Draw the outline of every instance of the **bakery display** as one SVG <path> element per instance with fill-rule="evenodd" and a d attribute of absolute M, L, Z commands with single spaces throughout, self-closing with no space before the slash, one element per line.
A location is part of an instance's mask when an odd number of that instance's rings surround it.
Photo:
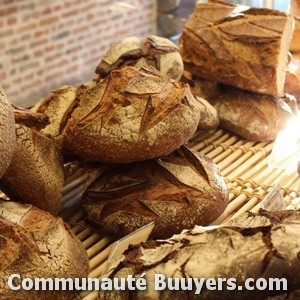
<path fill-rule="evenodd" d="M 299 205 L 298 175 L 268 169 L 268 162 L 275 137 L 298 112 L 296 98 L 300 97 L 298 72 L 293 59 L 288 56 L 293 27 L 293 16 L 268 9 L 257 9 L 228 3 L 221 0 L 209 0 L 198 5 L 194 13 L 187 22 L 180 40 L 180 52 L 171 41 L 154 35 L 141 39 L 131 36 L 112 45 L 96 68 L 96 78 L 82 84 L 61 86 L 28 110 L 11 104 L 0 88 L 0 188 L 9 200 L 0 199 L 0 249 L 3 259 L 1 264 L 0 299 L 73 299 L 75 291 L 10 291 L 6 283 L 9 275 L 16 273 L 23 277 L 70 278 L 100 277 L 109 265 L 108 277 L 113 278 L 140 277 L 144 272 L 148 287 L 146 291 L 107 291 L 93 292 L 86 298 L 117 299 L 197 299 L 196 291 L 178 290 L 153 291 L 152 275 L 164 274 L 171 279 L 216 278 L 237 278 L 238 284 L 243 285 L 246 277 L 261 278 L 288 278 L 289 293 L 254 291 L 229 292 L 226 288 L 221 291 L 202 289 L 201 299 L 294 299 L 300 292 L 299 263 L 299 241 L 300 212 L 257 213 L 274 182 L 285 183 L 281 188 L 283 199 L 281 204 L 294 209 Z M 149 242 L 132 246 L 110 266 L 111 260 L 127 247 L 128 236 L 119 243 L 113 242 L 152 222 L 154 226 Z M 145 238 L 147 233 L 139 231 L 130 242 Z M 177 6 L 180 1 L 167 1 L 162 8 Z M 60 214 L 72 227 L 72 231 L 61 219 L 54 216 Z M 297 51 L 296 35 L 290 49 Z M 86 291 L 76 295 L 81 299 L 90 293 Z M 216 224 L 223 226 L 196 227 Z M 218 127 L 226 129 L 209 131 Z"/>
<path fill-rule="evenodd" d="M 100 292 L 100 299 L 129 299 L 146 299 L 209 299 L 270 299 L 281 294 L 282 299 L 297 299 L 287 297 L 300 288 L 300 278 L 297 271 L 300 266 L 299 255 L 300 231 L 300 212 L 280 212 L 273 213 L 263 212 L 257 216 L 246 212 L 233 222 L 225 226 L 214 228 L 197 227 L 192 230 L 187 230 L 167 240 L 151 241 L 130 247 L 124 254 L 122 258 L 114 262 L 104 277 L 121 278 L 130 275 L 138 279 L 143 272 L 148 286 L 144 291 L 132 290 L 105 292 Z M 222 289 L 217 288 L 213 290 L 203 287 L 200 295 L 195 294 L 196 290 L 196 284 L 184 285 L 191 287 L 187 289 L 172 290 L 167 288 L 159 291 L 154 288 L 156 274 L 162 274 L 169 278 L 179 278 L 184 280 L 196 278 L 236 278 L 236 286 L 245 286 L 245 279 L 250 278 L 286 278 L 288 285 L 288 291 L 271 289 L 262 290 L 256 289 L 251 290 L 244 288 L 238 291 L 228 291 L 226 281 L 222 285 Z"/>
<path fill-rule="evenodd" d="M 196 225 L 207 225 L 216 219 L 224 210 L 227 204 L 228 196 L 226 184 L 217 167 L 211 160 L 200 154 L 192 152 L 185 147 L 181 148 L 167 156 L 155 160 L 151 160 L 130 164 L 106 166 L 95 171 L 88 180 L 83 196 L 83 205 L 91 222 L 96 225 L 99 230 L 118 236 L 123 236 L 153 221 L 155 226 L 152 232 L 152 238 L 166 238 L 187 228 L 192 228 Z"/>
<path fill-rule="evenodd" d="M 111 71 L 119 69 L 125 66 L 147 67 L 150 66 L 159 70 L 162 75 L 166 75 L 177 81 L 181 78 L 183 71 L 183 62 L 176 45 L 169 40 L 169 39 L 152 35 L 141 40 L 135 36 L 126 38 L 112 45 L 108 52 L 103 57 L 96 69 L 96 73 L 102 78 L 106 77 Z"/>
<path fill-rule="evenodd" d="M 0 200 L 0 251 L 1 255 L 0 270 L 1 277 L 0 286 L 0 299 L 7 299 L 37 300 L 47 299 L 52 300 L 61 299 L 71 299 L 75 295 L 75 291 L 69 290 L 53 291 L 49 290 L 45 291 L 27 290 L 21 289 L 18 291 L 10 290 L 7 282 L 9 277 L 13 274 L 18 274 L 23 278 L 83 278 L 87 277 L 89 266 L 87 255 L 82 245 L 70 229 L 67 224 L 60 219 L 53 216 L 48 213 L 38 209 L 31 205 L 24 205 L 9 201 Z M 17 281 L 14 281 L 15 286 L 21 283 Z"/>
<path fill-rule="evenodd" d="M 13 155 L 14 150 L 15 146 L 15 123 L 14 119 L 13 110 L 10 102 L 0 85 L 0 179 L 8 167 Z"/>
<path fill-rule="evenodd" d="M 183 31 L 179 48 L 186 70 L 196 76 L 234 86 L 242 89 L 275 96 L 284 96 L 285 69 L 287 62 L 287 56 L 293 31 L 293 19 L 291 15 L 273 10 L 252 8 L 241 6 L 218 0 L 209 0 L 208 3 L 202 3 L 198 4 L 193 14 L 188 20 Z"/>
<path fill-rule="evenodd" d="M 0 187 L 8 196 L 17 201 L 22 201 L 33 204 L 38 207 L 54 214 L 58 214 L 61 204 L 62 194 L 64 183 L 64 176 L 63 161 L 61 153 L 51 140 L 39 132 L 36 128 L 43 127 L 48 123 L 48 118 L 40 114 L 36 114 L 15 108 L 16 120 L 15 130 L 16 136 L 16 147 L 10 165 L 3 176 L 0 180 Z"/>
<path fill-rule="evenodd" d="M 227 86 L 222 86 L 220 92 L 219 96 L 209 99 L 209 102 L 214 106 L 217 111 L 220 122 L 220 127 L 224 128 L 241 136 L 246 139 L 254 141 L 261 141 L 274 140 L 278 132 L 284 129 L 290 119 L 297 116 L 297 104 L 295 99 L 293 96 L 287 95 L 282 98 L 259 94 L 242 90 Z"/>
<path fill-rule="evenodd" d="M 177 149 L 189 139 L 196 130 L 199 122 L 199 104 L 191 94 L 188 86 L 182 83 L 178 83 L 166 76 L 161 75 L 157 70 L 139 69 L 132 67 L 125 67 L 119 70 L 112 71 L 104 80 L 90 82 L 89 84 L 78 87 L 64 87 L 56 91 L 50 96 L 46 98 L 33 109 L 37 112 L 44 113 L 49 116 L 52 123 L 41 132 L 53 135 L 65 154 L 74 156 L 91 161 L 122 163 L 144 160 L 163 156 Z"/>

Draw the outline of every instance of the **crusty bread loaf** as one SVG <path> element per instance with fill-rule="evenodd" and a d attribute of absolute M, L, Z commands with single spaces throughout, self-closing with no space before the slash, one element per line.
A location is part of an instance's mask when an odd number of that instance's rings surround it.
<path fill-rule="evenodd" d="M 165 238 L 186 228 L 192 228 L 195 224 L 204 225 L 210 224 L 221 214 L 227 205 L 227 187 L 216 166 L 211 160 L 200 154 L 193 153 L 185 147 L 181 148 L 167 156 L 160 159 L 152 160 L 129 164 L 107 166 L 98 170 L 88 179 L 83 196 L 83 204 L 89 219 L 101 231 L 118 236 L 123 236 L 153 221 L 155 225 L 152 235 L 153 238 Z"/>
<path fill-rule="evenodd" d="M 50 139 L 44 136 L 35 129 L 20 124 L 16 124 L 15 129 L 17 138 L 16 141 L 16 148 L 10 165 L 0 181 L 0 187 L 9 197 L 17 201 L 21 201 L 33 204 L 38 207 L 54 214 L 58 214 L 61 203 L 64 180 L 63 160 L 60 152 Z"/>
<path fill-rule="evenodd" d="M 49 214 L 30 205 L 24 205 L 9 201 L 4 201 L 0 200 L 0 253 L 1 257 L 0 268 L 0 299 L 6 299 L 39 300 L 46 299 L 52 300 L 63 299 L 71 299 L 74 295 L 74 291 L 36 291 L 34 290 L 26 291 L 22 289 L 19 291 L 14 291 L 9 288 L 7 281 L 10 275 L 14 274 L 18 274 L 23 278 L 83 278 L 87 277 L 89 265 L 88 258 L 82 245 L 68 226 L 60 219 L 56 218 Z M 15 280 L 14 284 L 19 284 Z"/>
<path fill-rule="evenodd" d="M 80 91 L 80 88 L 76 86 L 63 86 L 53 91 L 49 96 L 48 96 L 43 99 L 34 105 L 31 109 L 33 112 L 46 114 L 49 118 L 50 124 L 41 130 L 42 133 L 52 139 L 53 139 L 56 144 L 61 147 L 61 141 L 60 137 L 71 115 L 78 104 L 77 101 L 77 92 Z"/>
<path fill-rule="evenodd" d="M 180 42 L 179 50 L 185 65 L 185 69 L 193 74 L 203 78 L 234 86 L 243 89 L 276 96 L 284 96 L 284 91 L 285 70 L 287 62 L 287 55 L 292 36 L 293 16 L 275 10 L 251 8 L 244 6 L 239 6 L 219 0 L 209 0 L 208 3 L 200 3 L 186 23 Z"/>
<path fill-rule="evenodd" d="M 124 67 L 123 69 L 111 72 L 109 76 L 103 80 L 76 88 L 69 87 L 56 92 L 37 107 L 36 111 L 48 114 L 52 123 L 42 131 L 59 137 L 61 146 L 66 154 L 92 161 L 113 162 L 120 163 L 136 161 L 159 157 L 167 154 L 177 149 L 189 139 L 196 130 L 199 120 L 199 106 L 190 91 L 188 86 L 174 81 L 160 73 L 132 67 Z"/>
<path fill-rule="evenodd" d="M 297 115 L 297 106 L 295 98 L 288 95 L 283 98 L 274 97 L 245 91 L 231 87 L 223 86 L 219 96 L 208 100 L 216 108 L 220 122 L 220 126 L 239 135 L 244 138 L 255 141 L 265 141 L 275 139 L 278 132 L 284 128 L 289 120 Z"/>
<path fill-rule="evenodd" d="M 15 131 L 13 111 L 11 104 L 0 84 L 0 179 L 8 167 L 12 158 L 15 147 L 15 141 L 16 139 L 15 135 Z"/>
<path fill-rule="evenodd" d="M 195 99 L 197 100 L 199 108 L 200 114 L 200 120 L 197 128 L 200 130 L 210 130 L 215 129 L 219 126 L 219 121 L 216 109 L 206 100 L 204 98 L 198 97 L 196 95 Z"/>
<path fill-rule="evenodd" d="M 300 67 L 299 69 L 295 71 L 293 70 L 287 70 L 286 73 L 285 92 L 292 95 L 296 98 L 299 103 L 300 101 Z"/>
<path fill-rule="evenodd" d="M 292 40 L 291 42 L 290 51 L 299 53 L 300 51 L 300 16 L 296 17 L 294 17 L 295 22 L 295 26 Z"/>
<path fill-rule="evenodd" d="M 206 100 L 219 94 L 219 87 L 218 83 L 204 80 L 194 76 L 187 72 L 184 72 L 184 76 L 181 79 L 181 81 L 189 84 L 192 93 L 197 101 L 197 105 L 199 106 L 200 120 L 198 126 L 198 130 L 210 130 L 215 129 L 219 126 L 219 121 L 216 109 Z"/>
<path fill-rule="evenodd" d="M 104 277 L 121 278 L 131 275 L 138 280 L 143 272 L 148 286 L 144 291 L 138 290 L 131 290 L 107 292 L 101 290 L 99 298 L 105 300 L 120 299 L 138 299 L 164 300 L 201 299 L 228 300 L 255 299 L 259 300 L 272 299 L 299 299 L 288 296 L 299 289 L 300 284 L 299 267 L 300 269 L 299 250 L 300 238 L 299 234 L 300 228 L 300 216 L 299 212 L 280 212 L 274 215 L 265 213 L 256 216 L 250 213 L 244 213 L 234 223 L 216 228 L 197 227 L 192 230 L 187 230 L 167 240 L 151 241 L 130 247 L 121 258 L 114 262 Z M 286 277 L 288 290 L 284 290 L 282 283 L 279 291 L 273 284 L 273 289 L 269 288 L 262 290 L 255 288 L 250 290 L 246 288 L 245 283 L 247 278 L 281 279 Z M 178 284 L 179 290 L 166 288 L 162 290 L 155 290 L 155 274 L 162 274 L 166 277 L 165 282 L 172 278 L 186 280 L 184 285 Z M 196 284 L 188 284 L 187 280 L 199 279 L 203 278 L 216 280 L 215 285 L 210 280 L 210 289 L 206 288 L 204 283 L 200 294 L 196 294 Z M 236 278 L 236 290 L 228 290 L 229 282 L 222 282 L 222 289 L 217 278 Z M 191 290 L 180 288 L 180 286 L 193 288 Z M 271 298 L 281 294 L 282 298 Z M 172 281 L 172 287 L 176 286 Z M 243 289 L 237 289 L 239 285 Z M 161 283 L 157 281 L 157 286 Z"/>
<path fill-rule="evenodd" d="M 152 35 L 141 40 L 136 37 L 128 37 L 112 45 L 108 52 L 104 56 L 96 69 L 96 73 L 100 75 L 101 79 L 105 77 L 113 70 L 119 69 L 125 66 L 130 66 L 143 67 L 152 66 L 161 72 L 161 74 L 166 75 L 177 81 L 181 78 L 183 71 L 183 64 L 182 59 L 178 51 L 177 46 L 168 39 Z"/>

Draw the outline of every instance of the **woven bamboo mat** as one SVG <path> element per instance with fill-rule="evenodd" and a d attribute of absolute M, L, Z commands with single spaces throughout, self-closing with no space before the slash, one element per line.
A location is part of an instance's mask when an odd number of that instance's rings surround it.
<path fill-rule="evenodd" d="M 202 132 L 197 132 L 189 143 L 189 147 L 204 154 L 213 160 L 218 166 L 222 174 L 226 179 L 229 190 L 229 205 L 225 211 L 213 224 L 222 224 L 246 211 L 258 212 L 260 208 L 260 202 L 268 193 L 275 183 L 279 183 L 285 201 L 289 208 L 296 208 L 298 204 L 296 198 L 300 196 L 300 177 L 295 173 L 289 174 L 281 170 L 269 168 L 268 163 L 269 156 L 272 150 L 273 142 L 263 142 L 257 143 L 244 140 L 230 133 L 223 130 L 219 130 L 204 133 Z M 87 175 L 84 170 L 74 168 L 71 172 L 65 187 L 63 203 L 63 211 L 62 215 L 72 228 L 74 232 L 81 241 L 86 249 L 90 262 L 90 270 L 89 277 L 97 278 L 100 277 L 106 265 L 106 261 L 112 248 L 113 239 L 108 236 L 102 236 L 86 223 L 84 213 L 79 206 L 79 201 L 83 183 Z M 97 299 L 97 292 L 83 292 L 76 298 L 87 300 Z"/>

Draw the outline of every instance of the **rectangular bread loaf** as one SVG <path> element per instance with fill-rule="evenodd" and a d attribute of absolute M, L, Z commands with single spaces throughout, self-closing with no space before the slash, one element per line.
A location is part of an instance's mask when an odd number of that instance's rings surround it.
<path fill-rule="evenodd" d="M 284 96 L 285 69 L 287 64 L 287 55 L 293 32 L 293 17 L 285 13 L 273 10 L 252 8 L 236 5 L 218 0 L 209 0 L 208 3 L 200 3 L 186 24 L 180 42 L 180 52 L 184 61 L 186 70 L 197 76 L 248 90 L 275 96 Z"/>

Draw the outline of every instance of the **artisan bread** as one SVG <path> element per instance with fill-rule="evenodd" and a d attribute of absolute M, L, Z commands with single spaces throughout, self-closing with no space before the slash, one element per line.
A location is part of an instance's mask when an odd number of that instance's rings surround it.
<path fill-rule="evenodd" d="M 15 133 L 15 128 L 14 124 L 15 124 L 14 118 L 13 111 L 11 104 L 0 84 L 0 179 L 8 167 L 12 158 L 15 147 L 15 142 L 16 138 Z"/>
<path fill-rule="evenodd" d="M 281 98 L 249 92 L 227 86 L 223 86 L 219 96 L 208 100 L 214 106 L 217 111 L 220 122 L 220 127 L 224 128 L 246 139 L 254 141 L 261 141 L 274 140 L 278 132 L 285 128 L 289 120 L 297 115 L 297 106 L 295 98 L 287 94 L 285 98 Z"/>
<path fill-rule="evenodd" d="M 53 91 L 49 96 L 48 96 L 43 99 L 34 105 L 31 109 L 34 113 L 41 113 L 46 115 L 49 117 L 50 123 L 42 129 L 40 131 L 46 136 L 52 139 L 57 145 L 61 147 L 61 135 L 70 117 L 74 110 L 77 106 L 77 93 L 81 89 L 77 86 L 63 86 Z"/>
<path fill-rule="evenodd" d="M 96 69 L 96 73 L 100 75 L 101 79 L 105 77 L 113 70 L 119 69 L 125 66 L 130 66 L 143 67 L 152 66 L 161 72 L 161 74 L 166 75 L 177 81 L 181 78 L 183 71 L 183 63 L 180 55 L 178 51 L 177 46 L 168 39 L 152 35 L 141 40 L 134 36 L 126 38 L 113 44 L 109 50 L 103 57 Z"/>
<path fill-rule="evenodd" d="M 121 163 L 144 160 L 163 156 L 177 149 L 189 139 L 196 130 L 199 120 L 198 106 L 187 85 L 175 82 L 157 72 L 151 72 L 147 70 L 130 67 L 124 67 L 123 69 L 111 72 L 109 77 L 89 88 L 82 87 L 78 94 L 79 103 L 68 122 L 62 135 L 62 146 L 65 153 L 75 155 L 86 160 L 95 161 Z"/>
<path fill-rule="evenodd" d="M 228 193 L 225 182 L 214 163 L 203 155 L 194 153 L 183 146 L 176 151 L 165 157 L 158 159 L 129 164 L 106 166 L 94 172 L 88 180 L 83 195 L 83 204 L 89 219 L 100 231 L 119 236 L 125 235 L 153 221 L 155 225 L 151 238 L 161 238 L 170 237 L 173 233 L 178 233 L 185 228 L 192 228 L 195 224 L 206 225 L 214 221 L 224 210 L 227 204 Z"/>
<path fill-rule="evenodd" d="M 187 230 L 166 240 L 151 241 L 130 247 L 121 258 L 112 263 L 108 271 L 103 277 L 116 278 L 122 278 L 131 275 L 137 279 L 143 274 L 148 286 L 145 290 L 105 291 L 100 291 L 99 298 L 104 300 L 117 299 L 144 299 L 159 300 L 205 299 L 224 300 L 259 299 L 299 299 L 288 296 L 299 289 L 300 284 L 299 267 L 300 269 L 299 250 L 300 238 L 299 234 L 300 228 L 300 213 L 296 212 L 280 212 L 276 214 L 263 213 L 259 215 L 254 215 L 246 212 L 231 224 L 215 228 L 197 227 L 192 230 Z M 271 289 L 260 290 L 257 288 L 249 290 L 244 287 L 246 278 L 263 278 L 267 280 L 271 278 L 286 278 L 288 290 L 284 290 L 281 283 L 281 290 Z M 154 280 L 156 274 L 165 275 L 167 284 L 168 279 L 179 278 L 186 281 L 185 287 L 192 287 L 192 290 L 185 289 L 179 287 L 180 291 L 167 288 L 155 291 Z M 215 289 L 203 287 L 200 294 L 195 294 L 197 285 L 193 284 L 188 285 L 187 280 L 192 280 L 204 278 L 216 278 L 216 284 L 211 284 Z M 220 289 L 218 278 L 236 278 L 236 286 L 242 286 L 242 289 L 228 290 L 229 283 L 222 282 L 222 289 Z M 281 295 L 281 298 L 272 298 Z M 172 287 L 176 286 L 173 281 Z"/>
<path fill-rule="evenodd" d="M 208 3 L 199 3 L 193 14 L 187 21 L 181 37 L 179 50 L 182 56 L 186 70 L 197 76 L 210 80 L 219 82 L 255 92 L 277 96 L 284 96 L 285 69 L 287 64 L 287 55 L 293 31 L 293 17 L 285 13 L 273 10 L 252 8 L 237 5 L 217 0 L 209 0 Z"/>
<path fill-rule="evenodd" d="M 40 126 L 39 119 L 40 114 L 36 117 L 33 113 L 28 113 L 18 110 L 17 114 L 23 114 L 27 117 L 16 117 L 17 120 L 22 119 L 22 123 L 15 125 L 16 139 L 16 148 L 11 163 L 3 176 L 0 180 L 0 187 L 10 198 L 18 201 L 22 201 L 33 204 L 38 207 L 54 214 L 58 213 L 60 208 L 64 183 L 64 176 L 63 161 L 61 153 L 51 140 L 39 132 L 36 128 Z M 28 127 L 22 124 L 31 125 L 35 127 Z M 46 121 L 42 118 L 42 122 Z"/>
<path fill-rule="evenodd" d="M 210 98 L 214 96 L 219 94 L 219 90 L 218 85 L 216 82 L 207 81 L 202 79 L 197 78 L 193 76 L 187 72 L 184 72 L 184 76 L 181 79 L 181 81 L 189 84 L 191 91 L 195 98 L 197 102 L 198 107 L 200 114 L 200 118 L 198 126 L 198 130 L 210 130 L 215 129 L 219 126 L 219 121 L 216 109 L 205 99 Z"/>
<path fill-rule="evenodd" d="M 43 300 L 71 299 L 74 295 L 74 291 L 69 290 L 61 291 L 35 291 L 34 289 L 27 291 L 23 289 L 16 291 L 9 289 L 8 283 L 8 278 L 13 274 L 18 274 L 23 278 L 83 278 L 87 277 L 89 266 L 88 257 L 81 243 L 72 232 L 68 225 L 63 222 L 62 219 L 56 218 L 48 213 L 38 209 L 31 205 L 26 205 L 13 202 L 0 200 L 0 253 L 1 257 L 0 268 L 0 299 Z M 13 284 L 17 286 L 21 283 L 15 280 Z"/>
<path fill-rule="evenodd" d="M 300 52 L 300 16 L 296 17 L 294 17 L 295 25 L 293 36 L 290 47 L 290 51 L 298 53 Z"/>

